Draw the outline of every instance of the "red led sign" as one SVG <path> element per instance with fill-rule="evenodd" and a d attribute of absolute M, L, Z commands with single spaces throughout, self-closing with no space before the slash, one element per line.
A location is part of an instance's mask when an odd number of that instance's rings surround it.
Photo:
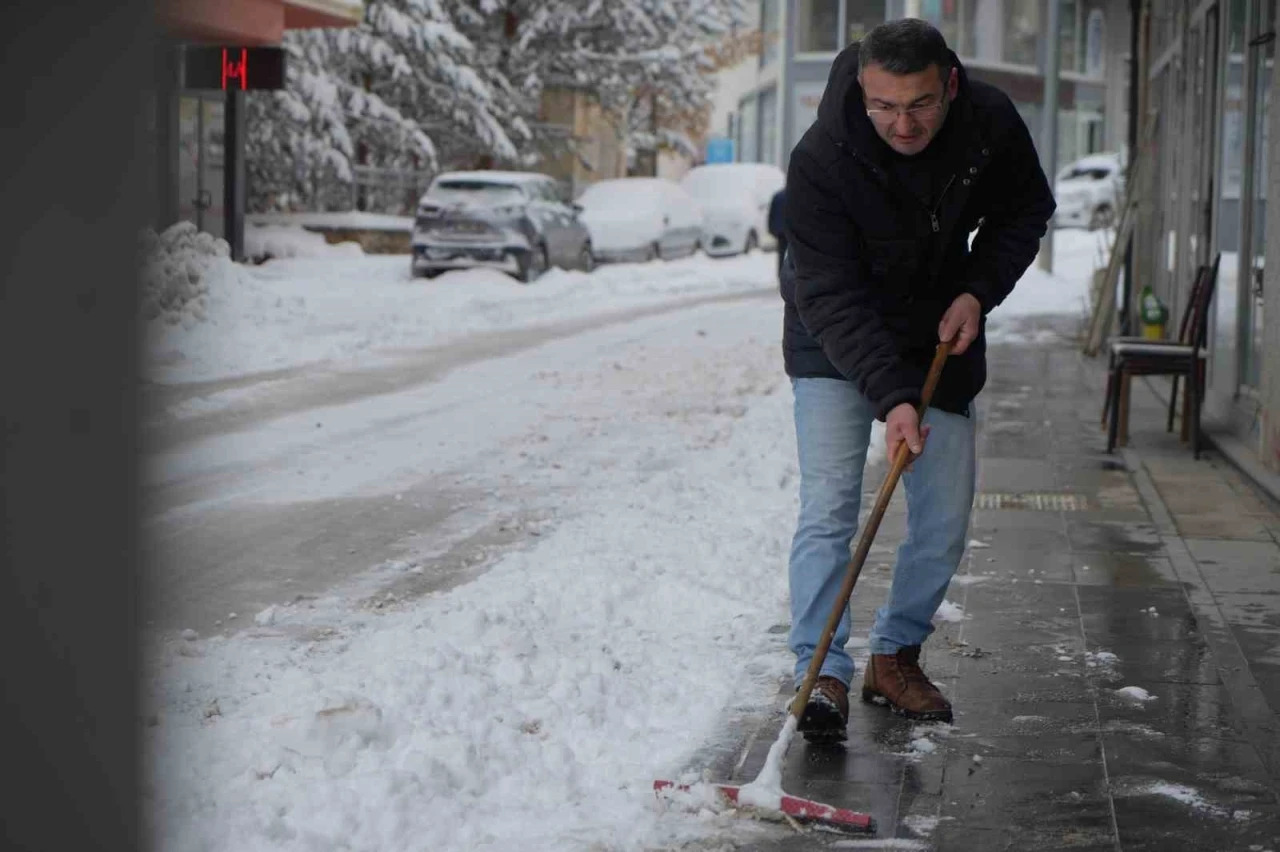
<path fill-rule="evenodd" d="M 238 77 L 240 90 L 248 90 L 248 71 L 247 48 L 241 48 L 239 55 L 239 62 L 237 63 L 226 47 L 222 49 L 222 89 L 227 90 L 229 80 L 234 84 Z"/>
<path fill-rule="evenodd" d="M 186 46 L 185 51 L 185 87 L 189 89 L 220 89 L 225 91 L 238 90 L 245 91 L 283 88 L 285 79 L 285 57 L 283 48 L 273 47 L 213 46 Z"/>

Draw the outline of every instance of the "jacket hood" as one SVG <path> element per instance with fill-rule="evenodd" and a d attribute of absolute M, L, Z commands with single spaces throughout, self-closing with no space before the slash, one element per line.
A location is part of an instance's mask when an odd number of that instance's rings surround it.
<path fill-rule="evenodd" d="M 817 116 L 819 126 L 838 146 L 851 148 L 864 156 L 879 160 L 877 142 L 879 138 L 863 106 L 863 94 L 858 78 L 859 43 L 855 42 L 843 50 L 834 61 L 824 93 L 819 105 Z M 967 113 L 969 105 L 969 83 L 966 70 L 953 50 L 948 52 L 950 59 L 958 74 L 958 94 L 948 121 Z"/>

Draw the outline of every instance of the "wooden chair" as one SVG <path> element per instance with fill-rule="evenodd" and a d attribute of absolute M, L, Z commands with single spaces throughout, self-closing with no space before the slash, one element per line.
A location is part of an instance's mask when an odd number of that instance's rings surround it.
<path fill-rule="evenodd" d="M 1109 342 L 1110 357 L 1108 371 L 1108 379 L 1100 417 L 1101 428 L 1108 428 L 1108 415 L 1112 408 L 1112 400 L 1114 385 L 1116 378 L 1116 363 L 1120 351 L 1135 345 L 1181 345 L 1189 343 L 1189 330 L 1197 295 L 1202 287 L 1207 267 L 1197 267 L 1192 283 L 1190 295 L 1181 317 L 1176 339 L 1154 340 L 1139 336 L 1119 336 L 1111 338 Z M 1127 417 L 1122 416 L 1120 426 L 1121 443 L 1124 439 Z M 1127 386 L 1122 393 L 1122 411 L 1127 407 Z M 1172 406 L 1170 412 L 1168 429 L 1172 429 Z"/>
<path fill-rule="evenodd" d="M 1138 338 L 1119 338 L 1112 341 L 1106 398 L 1103 415 L 1108 427 L 1107 453 L 1114 451 L 1122 426 L 1127 435 L 1129 385 L 1134 375 L 1170 375 L 1173 381 L 1168 410 L 1167 430 L 1172 431 L 1179 379 L 1186 378 L 1181 437 L 1190 442 L 1194 458 L 1200 458 L 1200 419 L 1204 389 L 1208 319 L 1221 257 L 1219 253 L 1211 266 L 1199 267 L 1176 341 L 1155 341 Z"/>

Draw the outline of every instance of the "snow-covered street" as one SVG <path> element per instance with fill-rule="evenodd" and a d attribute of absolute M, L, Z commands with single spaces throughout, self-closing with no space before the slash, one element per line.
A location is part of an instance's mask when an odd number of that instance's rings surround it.
<path fill-rule="evenodd" d="M 785 557 L 796 508 L 790 389 L 782 370 L 773 254 L 606 267 L 592 274 L 556 272 L 530 286 L 478 271 L 412 281 L 405 258 L 338 253 L 209 271 L 209 287 L 154 319 L 149 350 L 147 503 L 149 552 L 147 735 L 152 755 L 147 793 L 154 829 L 163 849 L 639 849 L 668 847 L 751 825 L 655 809 L 651 781 L 687 770 L 696 753 L 722 732 L 725 713 L 759 713 L 771 703 L 787 660 L 782 639 L 768 628 L 786 622 Z M 1058 232 L 1064 271 L 1052 278 L 1033 270 L 992 325 L 993 336 L 1020 314 L 1078 312 L 1090 263 L 1092 235 Z"/>

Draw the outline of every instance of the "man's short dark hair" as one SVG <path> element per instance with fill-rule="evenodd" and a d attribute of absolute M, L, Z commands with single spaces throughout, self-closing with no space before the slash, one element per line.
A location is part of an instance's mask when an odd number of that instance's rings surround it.
<path fill-rule="evenodd" d="M 859 55 L 859 77 L 869 64 L 877 64 L 890 73 L 902 75 L 918 73 L 936 64 L 945 82 L 952 67 L 951 55 L 944 37 L 934 26 L 923 20 L 912 18 L 905 18 L 884 23 L 873 28 L 860 42 Z"/>

